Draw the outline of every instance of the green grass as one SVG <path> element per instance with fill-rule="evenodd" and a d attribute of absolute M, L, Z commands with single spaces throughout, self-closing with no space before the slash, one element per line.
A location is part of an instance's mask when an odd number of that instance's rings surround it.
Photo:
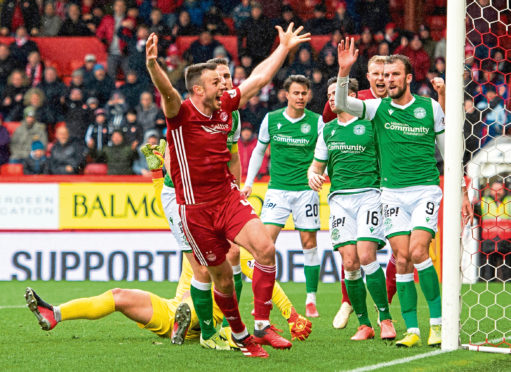
<path fill-rule="evenodd" d="M 117 313 L 97 321 L 78 320 L 59 324 L 55 330 L 48 332 L 41 331 L 34 316 L 26 308 L 4 308 L 24 305 L 23 293 L 26 286 L 31 286 L 47 301 L 56 304 L 78 297 L 95 295 L 113 287 L 138 288 L 151 291 L 161 296 L 172 297 L 177 283 L 129 282 L 0 282 L 0 325 L 0 370 L 63 371 L 138 371 L 142 370 L 191 371 L 247 371 L 254 370 L 277 371 L 336 371 L 352 369 L 426 353 L 436 350 L 425 346 L 404 350 L 377 339 L 358 343 L 348 340 L 355 332 L 358 325 L 353 315 L 347 328 L 343 330 L 332 329 L 331 322 L 340 304 L 339 284 L 321 284 L 318 299 L 318 308 L 322 317 L 313 320 L 313 332 L 306 342 L 295 342 L 291 351 L 269 350 L 270 356 L 269 360 L 255 360 L 243 357 L 239 352 L 216 352 L 202 349 L 196 339 L 181 346 L 172 345 L 169 339 L 161 339 L 149 332 L 139 329 L 136 324 Z M 460 350 L 455 352 L 442 354 L 386 368 L 393 371 L 461 371 L 485 369 L 493 372 L 509 370 L 511 360 L 509 355 L 479 353 Z M 283 287 L 299 312 L 304 312 L 304 284 L 284 283 Z M 242 315 L 251 330 L 251 287 L 246 282 L 241 303 Z M 423 343 L 427 341 L 428 328 L 427 305 L 419 294 L 419 320 Z M 396 328 L 398 335 L 405 331 L 396 295 L 391 311 L 397 321 Z M 272 314 L 273 321 L 289 335 L 287 324 L 276 309 Z M 375 313 L 370 311 L 371 319 L 375 324 Z"/>

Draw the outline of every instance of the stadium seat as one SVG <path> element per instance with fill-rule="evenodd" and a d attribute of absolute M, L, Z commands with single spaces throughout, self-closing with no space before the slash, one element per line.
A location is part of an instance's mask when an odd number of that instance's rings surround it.
<path fill-rule="evenodd" d="M 437 31 L 442 30 L 446 28 L 446 16 L 430 16 L 428 17 L 427 18 L 427 23 L 431 30 L 433 31 Z"/>
<path fill-rule="evenodd" d="M 21 122 L 4 122 L 3 124 L 6 128 L 10 135 L 11 136 L 12 136 L 14 132 L 21 124 Z"/>
<path fill-rule="evenodd" d="M 236 30 L 234 24 L 234 20 L 230 17 L 224 17 L 223 20 L 224 22 L 227 26 L 231 35 L 235 35 L 236 34 Z"/>
<path fill-rule="evenodd" d="M 84 170 L 84 175 L 107 175 L 108 168 L 106 163 L 90 163 L 88 164 L 87 164 Z"/>
<path fill-rule="evenodd" d="M 0 175 L 5 175 L 3 176 L 12 175 L 23 175 L 23 164 L 14 164 L 6 163 L 8 164 L 3 164 L 0 168 Z"/>

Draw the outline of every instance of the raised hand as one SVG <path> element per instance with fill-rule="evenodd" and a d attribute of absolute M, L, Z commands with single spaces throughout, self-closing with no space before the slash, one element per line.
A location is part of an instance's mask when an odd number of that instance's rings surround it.
<path fill-rule="evenodd" d="M 439 95 L 445 95 L 445 83 L 443 78 L 439 77 L 435 77 L 430 81 L 434 89 L 437 93 Z"/>
<path fill-rule="evenodd" d="M 307 33 L 300 35 L 298 34 L 303 30 L 303 26 L 298 27 L 297 29 L 293 31 L 294 24 L 292 21 L 285 32 L 284 31 L 281 26 L 275 26 L 278 32 L 279 36 L 279 40 L 280 44 L 290 50 L 300 44 L 311 40 L 311 34 Z"/>
<path fill-rule="evenodd" d="M 339 72 L 339 76 L 344 77 L 349 76 L 349 73 L 352 66 L 356 61 L 358 57 L 359 50 L 355 48 L 355 42 L 353 38 L 347 38 L 341 41 L 338 46 L 338 56 Z"/>
<path fill-rule="evenodd" d="M 155 62 L 158 56 L 158 38 L 156 34 L 155 33 L 151 33 L 148 38 L 147 42 L 146 43 L 146 62 L 151 62 L 149 61 Z"/>

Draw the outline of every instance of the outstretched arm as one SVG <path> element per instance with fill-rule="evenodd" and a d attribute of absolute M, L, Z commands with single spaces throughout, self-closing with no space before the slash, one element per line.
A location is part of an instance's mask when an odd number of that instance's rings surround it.
<path fill-rule="evenodd" d="M 303 29 L 302 25 L 293 31 L 294 24 L 291 23 L 285 33 L 280 26 L 276 26 L 279 36 L 280 43 L 274 52 L 267 58 L 257 65 L 250 75 L 239 87 L 241 94 L 240 107 L 244 106 L 249 99 L 254 96 L 266 85 L 272 80 L 274 76 L 279 70 L 287 57 L 288 53 L 295 47 L 300 44 L 311 40 L 310 33 L 299 35 L 299 34 Z"/>
<path fill-rule="evenodd" d="M 169 78 L 157 62 L 158 52 L 158 37 L 153 32 L 149 37 L 146 43 L 146 65 L 152 81 L 160 93 L 161 95 L 163 112 L 167 118 L 172 118 L 177 115 L 181 106 L 181 97 L 178 91 L 171 85 Z"/>

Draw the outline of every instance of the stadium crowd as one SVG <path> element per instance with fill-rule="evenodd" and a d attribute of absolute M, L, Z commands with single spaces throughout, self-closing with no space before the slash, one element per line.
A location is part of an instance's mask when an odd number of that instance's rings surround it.
<path fill-rule="evenodd" d="M 326 101 L 326 81 L 337 73 L 336 50 L 338 42 L 346 35 L 355 35 L 361 55 L 351 73 L 360 83 L 360 89 L 369 88 L 365 76 L 368 60 L 375 55 L 403 54 L 409 57 L 414 69 L 413 93 L 436 98 L 430 80 L 437 76 L 445 78 L 445 31 L 437 21 L 421 24 L 417 33 L 405 31 L 396 11 L 403 2 L 382 0 L 278 1 L 252 2 L 248 0 L 206 0 L 68 1 L 4 0 L 0 16 L 0 36 L 14 36 L 12 44 L 0 44 L 0 110 L 2 123 L 22 123 L 9 132 L 4 125 L 0 126 L 0 165 L 7 163 L 23 164 L 25 174 L 83 174 L 86 164 L 101 162 L 108 164 L 108 174 L 148 174 L 147 166 L 138 148 L 146 142 L 156 142 L 165 135 L 166 125 L 159 101 L 145 68 L 145 43 L 149 34 L 153 31 L 160 36 L 159 55 L 173 85 L 185 96 L 183 72 L 186 66 L 217 57 L 228 57 L 235 87 L 239 85 L 271 50 L 276 36 L 274 25 L 286 27 L 291 21 L 315 35 L 330 35 L 329 39 L 318 51 L 309 43 L 302 46 L 291 56 L 272 82 L 267 86 L 241 110 L 242 132 L 239 146 L 243 177 L 247 172 L 249 156 L 256 143 L 259 127 L 265 114 L 286 104 L 283 82 L 289 74 L 303 74 L 312 81 L 309 109 L 320 113 Z M 511 120 L 509 87 L 511 74 L 510 51 L 496 42 L 497 38 L 477 41 L 477 35 L 468 33 L 474 48 L 467 43 L 465 76 L 467 97 L 465 108 L 467 115 L 465 125 L 466 147 L 465 162 L 494 137 L 510 133 L 507 123 Z M 63 76 L 53 65 L 46 66 L 34 39 L 45 36 L 95 36 L 104 43 L 108 56 L 106 65 L 98 63 L 97 56 L 87 53 L 81 67 L 73 71 L 71 76 Z M 237 39 L 237 56 L 228 52 L 229 48 L 216 39 L 215 35 L 235 35 Z M 445 2 L 435 1 L 429 10 L 434 20 L 445 19 Z M 177 39 L 183 36 L 198 36 L 183 53 L 178 52 Z M 266 175 L 271 162 L 267 156 L 259 174 Z M 503 11 L 501 16 L 508 17 L 510 11 Z"/>

